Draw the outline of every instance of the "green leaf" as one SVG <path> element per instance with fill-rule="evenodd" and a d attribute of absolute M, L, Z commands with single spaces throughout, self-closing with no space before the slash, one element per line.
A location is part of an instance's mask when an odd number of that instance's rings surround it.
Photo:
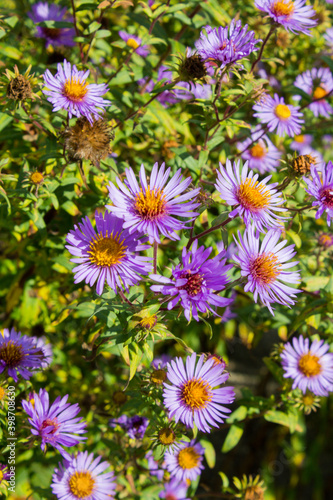
<path fill-rule="evenodd" d="M 239 423 L 231 425 L 221 450 L 224 453 L 226 453 L 233 449 L 238 443 L 240 440 L 243 434 L 244 430 L 244 425 Z"/>
<path fill-rule="evenodd" d="M 92 34 L 93 33 L 97 31 L 102 25 L 96 21 L 95 21 L 91 23 L 86 30 L 84 30 L 83 34 L 86 35 Z"/>
<path fill-rule="evenodd" d="M 205 449 L 204 454 L 206 460 L 209 467 L 209 468 L 213 469 L 215 467 L 216 459 L 216 453 L 213 444 L 209 441 L 201 438 L 200 443 L 204 448 Z"/>
<path fill-rule="evenodd" d="M 288 427 L 291 433 L 295 432 L 295 430 L 299 432 L 303 432 L 303 426 L 299 425 L 298 418 L 298 411 L 294 408 L 290 408 L 287 414 L 281 411 L 275 410 L 269 410 L 264 416 L 265 420 L 280 425 Z"/>
<path fill-rule="evenodd" d="M 244 420 L 247 416 L 247 407 L 242 405 L 243 406 L 239 406 L 234 412 L 233 411 L 227 420 L 226 422 L 229 424 L 234 424 L 232 423 L 238 422 Z"/>

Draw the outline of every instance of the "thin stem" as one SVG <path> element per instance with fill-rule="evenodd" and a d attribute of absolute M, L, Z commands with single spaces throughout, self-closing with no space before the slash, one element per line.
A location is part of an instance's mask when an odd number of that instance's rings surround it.
<path fill-rule="evenodd" d="M 261 59 L 263 52 L 264 49 L 269 39 L 272 34 L 276 29 L 276 25 L 274 24 L 272 24 L 268 33 L 262 44 L 258 57 L 252 64 L 250 72 L 253 72 L 254 69 L 257 64 Z"/>
<path fill-rule="evenodd" d="M 276 191 L 278 192 L 283 190 L 289 185 L 292 180 L 290 177 L 286 177 L 282 183 L 277 186 Z"/>
<path fill-rule="evenodd" d="M 155 275 L 157 272 L 157 258 L 158 244 L 155 240 L 154 242 L 153 249 L 153 271 Z"/>
<path fill-rule="evenodd" d="M 84 172 L 83 167 L 83 162 L 84 161 L 80 160 L 79 159 L 78 166 L 80 173 L 81 177 L 86 188 L 89 189 Z"/>
<path fill-rule="evenodd" d="M 122 290 L 120 288 L 119 290 L 119 294 L 123 301 L 130 305 L 131 307 L 135 307 L 134 306 L 124 294 Z"/>
<path fill-rule="evenodd" d="M 229 223 L 232 219 L 233 218 L 228 217 L 225 221 L 220 224 L 216 226 L 214 226 L 198 234 L 191 237 L 190 238 L 186 247 L 187 251 L 188 250 L 193 242 L 194 241 L 218 229 L 223 227 Z"/>
<path fill-rule="evenodd" d="M 135 111 L 131 113 L 121 122 L 121 121 L 117 123 L 114 127 L 114 129 L 120 126 L 120 124 L 121 124 L 128 120 L 133 118 L 138 114 L 140 110 L 145 108 L 162 93 L 162 92 L 154 94 L 143 106 L 141 106 Z M 177 79 L 172 82 L 171 82 L 174 86 L 177 82 Z"/>
<path fill-rule="evenodd" d="M 77 24 L 76 13 L 75 7 L 74 0 L 71 0 L 72 9 L 73 15 L 73 22 L 77 38 L 78 36 L 79 38 L 80 34 Z M 84 63 L 84 56 L 81 42 L 79 42 L 80 55 L 82 63 Z"/>
<path fill-rule="evenodd" d="M 110 81 L 117 76 L 117 75 L 123 67 L 123 66 L 128 64 L 132 56 L 135 51 L 135 49 L 131 51 L 130 52 L 127 57 L 120 65 L 116 71 L 110 76 L 106 83 L 107 84 L 109 84 Z"/>
<path fill-rule="evenodd" d="M 310 205 L 307 205 L 298 209 L 296 208 L 290 207 L 286 207 L 288 211 L 295 212 L 301 212 L 308 209 L 313 208 L 312 204 L 308 204 Z"/>
<path fill-rule="evenodd" d="M 33 124 L 34 125 L 39 129 L 44 132 L 48 135 L 54 135 L 52 134 L 40 124 L 35 120 L 34 119 L 27 109 L 24 103 L 22 102 L 21 104 L 23 109 Z"/>

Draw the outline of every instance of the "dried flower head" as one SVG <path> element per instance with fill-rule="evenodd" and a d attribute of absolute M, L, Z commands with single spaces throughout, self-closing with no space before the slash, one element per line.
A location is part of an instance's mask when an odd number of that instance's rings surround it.
<path fill-rule="evenodd" d="M 60 135 L 65 138 L 64 146 L 71 160 L 76 161 L 85 159 L 90 160 L 93 165 L 98 166 L 100 161 L 105 158 L 111 153 L 110 142 L 114 137 L 114 133 L 112 129 L 105 120 L 102 119 L 94 120 L 93 124 L 91 125 L 86 117 L 81 117 L 77 119 L 75 126 L 67 127 Z"/>
<path fill-rule="evenodd" d="M 20 73 L 16 64 L 14 67 L 14 72 L 8 69 L 3 73 L 7 79 L 3 78 L 2 77 L 1 82 L 2 86 L 6 86 L 6 98 L 21 102 L 30 99 L 34 100 L 37 96 L 33 91 L 34 86 L 37 84 L 37 78 L 34 77 L 34 74 L 29 74 L 31 69 L 31 65 L 29 66 L 24 74 L 20 74 Z"/>
<path fill-rule="evenodd" d="M 244 474 L 241 480 L 235 476 L 233 479 L 235 485 L 239 491 L 235 496 L 237 498 L 241 498 L 244 500 L 264 500 L 264 493 L 265 489 L 262 484 L 264 484 L 262 480 L 260 482 L 260 477 L 258 474 L 254 479 L 251 475 L 247 478 Z"/>
<path fill-rule="evenodd" d="M 309 154 L 304 154 L 306 155 L 302 155 L 298 156 L 292 160 L 291 165 L 292 170 L 295 176 L 303 176 L 309 174 L 311 169 L 311 165 L 316 165 L 317 161 L 316 158 Z"/>
<path fill-rule="evenodd" d="M 189 55 L 186 53 L 184 57 L 180 57 L 180 61 L 178 69 L 179 80 L 187 82 L 193 82 L 197 80 L 205 81 L 205 77 L 207 76 L 207 69 L 202 56 L 196 53 Z"/>

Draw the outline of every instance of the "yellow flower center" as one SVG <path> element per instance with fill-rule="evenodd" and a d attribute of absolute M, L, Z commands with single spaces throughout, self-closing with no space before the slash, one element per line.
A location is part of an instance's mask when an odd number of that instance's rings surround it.
<path fill-rule="evenodd" d="M 154 220 L 165 214 L 166 210 L 165 209 L 166 203 L 165 196 L 162 190 L 150 190 L 150 186 L 144 193 L 141 188 L 140 193 L 136 194 L 135 204 L 134 207 L 137 214 L 144 219 L 149 220 Z"/>
<path fill-rule="evenodd" d="M 313 91 L 313 97 L 316 101 L 316 99 L 320 99 L 324 98 L 327 94 L 327 91 L 323 88 L 319 86 Z"/>
<path fill-rule="evenodd" d="M 312 377 L 317 375 L 321 373 L 322 369 L 322 367 L 319 361 L 319 357 L 313 354 L 309 353 L 302 355 L 299 361 L 298 366 L 301 372 L 307 377 Z"/>
<path fill-rule="evenodd" d="M 72 493 L 78 498 L 82 499 L 90 496 L 94 489 L 95 481 L 89 471 L 84 472 L 76 472 L 70 477 L 69 482 L 69 487 Z"/>
<path fill-rule="evenodd" d="M 151 315 L 153 316 L 146 317 L 141 320 L 139 324 L 144 328 L 149 330 L 154 326 L 156 325 L 157 319 L 156 315 Z"/>
<path fill-rule="evenodd" d="M 33 172 L 30 176 L 30 181 L 35 184 L 39 184 L 43 182 L 44 178 L 42 174 L 38 172 Z"/>
<path fill-rule="evenodd" d="M 154 384 L 159 385 L 163 384 L 163 383 L 166 379 L 167 378 L 166 373 L 163 369 L 158 369 L 153 371 L 150 377 L 150 379 Z"/>
<path fill-rule="evenodd" d="M 273 13 L 277 16 L 288 16 L 294 12 L 295 6 L 294 8 L 294 3 L 290 0 L 277 0 L 274 4 L 272 9 Z"/>
<path fill-rule="evenodd" d="M 304 406 L 312 406 L 314 404 L 315 400 L 315 399 L 314 395 L 307 393 L 309 394 L 304 395 L 303 398 L 303 402 Z"/>
<path fill-rule="evenodd" d="M 291 112 L 288 106 L 283 104 L 278 104 L 275 108 L 275 114 L 278 118 L 282 120 L 286 120 L 290 118 L 291 114 Z"/>
<path fill-rule="evenodd" d="M 95 264 L 102 267 L 109 267 L 113 265 L 118 264 L 122 260 L 125 255 L 127 246 L 124 245 L 124 240 L 120 241 L 120 235 L 116 234 L 114 237 L 112 232 L 110 236 L 107 235 L 104 237 L 101 232 L 90 242 L 90 250 L 86 253 L 90 254 L 90 261 Z"/>
<path fill-rule="evenodd" d="M 200 456 L 193 447 L 189 446 L 181 450 L 180 451 L 178 455 L 178 462 L 179 466 L 183 469 L 191 469 L 197 466 L 198 465 Z"/>
<path fill-rule="evenodd" d="M 3 472 L 0 470 L 0 485 L 2 481 L 4 476 Z"/>
<path fill-rule="evenodd" d="M 267 254 L 258 255 L 250 265 L 250 271 L 253 278 L 261 285 L 268 285 L 273 282 L 280 273 L 280 264 L 277 257 L 274 254 L 271 253 Z"/>
<path fill-rule="evenodd" d="M 175 495 L 168 493 L 167 493 L 165 497 L 165 500 L 178 500 L 179 497 L 176 497 Z"/>
<path fill-rule="evenodd" d="M 128 46 L 134 49 L 136 49 L 141 45 L 133 38 L 129 38 L 126 43 L 127 45 Z"/>
<path fill-rule="evenodd" d="M 296 135 L 295 137 L 294 135 L 294 140 L 299 143 L 304 143 L 305 137 L 304 139 L 304 135 Z"/>
<path fill-rule="evenodd" d="M 257 158 L 261 158 L 265 156 L 267 151 L 268 150 L 264 147 L 263 147 L 258 143 L 259 144 L 255 144 L 250 150 L 250 153 L 252 157 Z"/>
<path fill-rule="evenodd" d="M 4 344 L 0 348 L 0 360 L 4 361 L 7 366 L 11 368 L 14 368 L 18 366 L 24 357 L 24 352 L 23 354 L 22 346 L 18 345 L 11 340 Z"/>
<path fill-rule="evenodd" d="M 189 406 L 192 410 L 202 409 L 205 408 L 212 398 L 211 388 L 209 384 L 200 379 L 195 379 L 195 378 L 186 382 L 183 386 L 181 393 L 182 399 L 188 407 Z"/>
<path fill-rule="evenodd" d="M 30 399 L 29 401 L 33 407 L 34 409 L 35 407 L 35 402 L 34 398 Z"/>
<path fill-rule="evenodd" d="M 237 194 L 237 198 L 240 204 L 244 207 L 252 211 L 257 211 L 261 210 L 265 208 L 269 205 L 271 197 L 270 192 L 264 184 L 259 185 L 258 181 L 248 178 L 244 182 L 240 184 Z"/>
<path fill-rule="evenodd" d="M 0 401 L 4 398 L 5 394 L 5 391 L 3 387 L 0 387 Z"/>
<path fill-rule="evenodd" d="M 66 80 L 63 90 L 64 95 L 73 101 L 78 102 L 82 101 L 82 100 L 87 93 L 88 91 L 87 87 L 88 83 L 81 83 L 77 77 L 72 77 L 71 80 Z"/>
<path fill-rule="evenodd" d="M 175 441 L 175 435 L 174 431 L 170 428 L 167 427 L 162 429 L 158 432 L 158 437 L 160 442 L 164 445 L 170 445 L 174 443 Z"/>

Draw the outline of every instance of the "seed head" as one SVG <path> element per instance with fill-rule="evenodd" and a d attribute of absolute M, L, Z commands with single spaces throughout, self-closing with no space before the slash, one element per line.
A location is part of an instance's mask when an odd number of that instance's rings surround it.
<path fill-rule="evenodd" d="M 306 175 L 310 173 L 311 165 L 315 165 L 317 162 L 316 158 L 311 155 L 307 154 L 308 155 L 301 155 L 297 157 L 292 160 L 291 165 L 294 175 L 298 176 L 302 176 Z"/>
<path fill-rule="evenodd" d="M 197 80 L 205 81 L 205 77 L 207 76 L 207 70 L 204 62 L 201 56 L 197 54 L 194 54 L 190 56 L 185 55 L 185 57 L 180 59 L 180 63 L 178 69 L 179 80 L 187 82 L 193 82 Z"/>
<path fill-rule="evenodd" d="M 14 72 L 7 69 L 4 74 L 8 80 L 2 78 L 2 85 L 6 85 L 6 97 L 13 100 L 17 101 L 22 102 L 28 99 L 34 100 L 38 96 L 33 92 L 33 88 L 36 84 L 37 80 L 34 76 L 34 74 L 30 75 L 29 73 L 32 65 L 29 66 L 24 75 L 20 74 L 17 66 L 15 64 L 14 68 Z M 9 83 L 6 81 L 9 80 Z"/>
<path fill-rule="evenodd" d="M 76 161 L 85 159 L 90 160 L 93 165 L 98 166 L 101 160 L 106 158 L 111 153 L 110 142 L 114 137 L 114 133 L 112 129 L 105 120 L 101 119 L 94 121 L 93 125 L 90 124 L 86 117 L 81 117 L 77 119 L 75 126 L 67 127 L 60 135 L 65 138 L 64 146 L 71 160 Z"/>

